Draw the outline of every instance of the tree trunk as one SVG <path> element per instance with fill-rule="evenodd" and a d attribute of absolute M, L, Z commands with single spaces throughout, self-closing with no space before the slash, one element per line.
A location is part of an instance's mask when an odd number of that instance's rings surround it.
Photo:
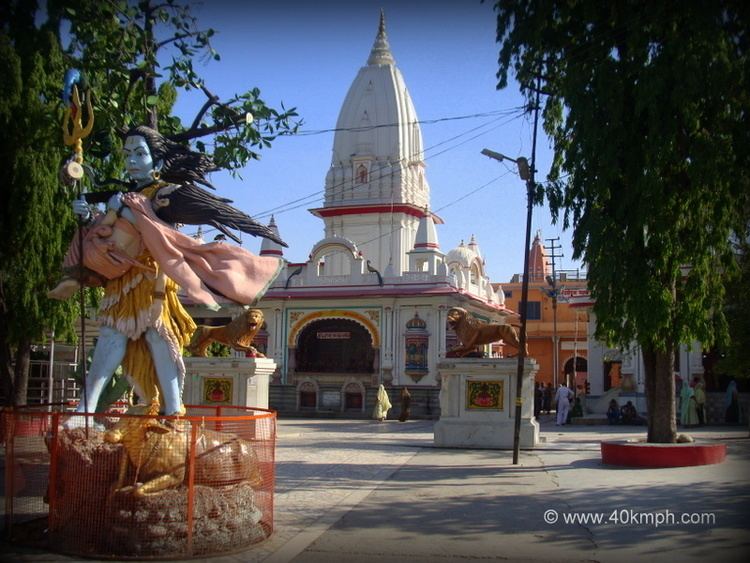
<path fill-rule="evenodd" d="M 13 405 L 14 389 L 14 376 L 11 359 L 11 350 L 5 340 L 0 340 L 0 392 L 4 405 L 9 406 Z"/>
<path fill-rule="evenodd" d="M 5 304 L 3 302 L 0 306 L 0 393 L 4 405 L 9 406 L 13 404 L 14 390 L 14 378 L 12 357 L 13 353 L 8 340 L 7 321 L 7 317 L 3 312 Z"/>
<path fill-rule="evenodd" d="M 155 62 L 156 58 L 156 48 L 153 29 L 155 13 L 150 1 L 141 4 L 144 14 L 144 59 L 147 64 L 145 65 L 144 86 L 146 100 L 147 98 L 157 95 Z M 147 105 L 147 116 L 146 114 L 147 125 L 154 130 L 158 130 L 158 109 L 156 103 Z"/>
<path fill-rule="evenodd" d="M 31 343 L 28 339 L 24 338 L 19 344 L 16 350 L 15 364 L 14 369 L 14 384 L 13 405 L 24 405 L 27 403 L 28 383 L 30 364 Z"/>
<path fill-rule="evenodd" d="M 676 439 L 676 421 L 674 369 L 674 362 L 673 346 L 669 344 L 664 352 L 649 346 L 642 347 L 645 370 L 645 381 L 647 404 L 648 437 L 647 441 L 651 443 L 674 443 Z"/>

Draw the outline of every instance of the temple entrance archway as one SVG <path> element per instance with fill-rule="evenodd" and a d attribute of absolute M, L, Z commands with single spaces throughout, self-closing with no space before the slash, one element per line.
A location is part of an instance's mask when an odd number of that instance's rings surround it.
<path fill-rule="evenodd" d="M 360 324 L 352 320 L 337 318 L 315 320 L 303 328 L 299 333 L 295 355 L 295 372 L 300 373 L 329 373 L 372 374 L 375 370 L 375 351 L 369 331 Z"/>
<path fill-rule="evenodd" d="M 570 357 L 564 364 L 564 372 L 566 380 L 570 386 L 578 389 L 579 387 L 585 389 L 586 382 L 588 377 L 588 367 L 587 358 L 580 356 L 573 357 Z"/>

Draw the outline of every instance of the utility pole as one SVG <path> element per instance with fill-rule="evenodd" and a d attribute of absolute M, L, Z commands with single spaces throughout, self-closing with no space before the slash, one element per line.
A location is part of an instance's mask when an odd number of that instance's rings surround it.
<path fill-rule="evenodd" d="M 522 394 L 524 367 L 526 357 L 528 304 L 529 268 L 529 251 L 534 193 L 536 188 L 535 179 L 537 134 L 540 103 L 540 91 L 537 87 L 534 108 L 534 118 L 531 161 L 529 168 L 529 175 L 526 182 L 527 196 L 527 212 L 524 257 L 524 276 L 522 284 L 521 311 L 521 331 L 519 339 L 520 349 L 518 355 L 516 386 L 514 432 L 513 465 L 519 464 L 520 443 L 520 431 L 523 401 Z"/>
<path fill-rule="evenodd" d="M 514 430 L 513 461 L 514 466 L 519 463 L 520 446 L 520 434 L 523 400 L 522 392 L 527 340 L 528 293 L 529 277 L 529 253 L 534 193 L 536 189 L 535 176 L 537 136 L 540 104 L 540 87 L 535 88 L 534 118 L 531 163 L 524 157 L 512 158 L 486 148 L 481 151 L 482 154 L 497 161 L 508 160 L 515 163 L 518 168 L 519 176 L 525 183 L 527 198 L 527 210 L 524 255 L 524 265 L 521 300 L 519 305 L 521 321 L 519 337 L 519 351 L 517 359 Z"/>
<path fill-rule="evenodd" d="M 544 239 L 550 243 L 549 246 L 544 246 L 545 249 L 550 251 L 551 264 L 552 268 L 552 275 L 547 277 L 547 282 L 551 289 L 548 293 L 552 298 L 553 315 L 553 385 L 556 389 L 559 372 L 559 342 L 557 328 L 557 323 L 558 285 L 558 279 L 556 269 L 556 259 L 564 256 L 561 254 L 556 254 L 556 251 L 562 248 L 560 244 L 554 244 L 559 241 L 559 237 Z"/>

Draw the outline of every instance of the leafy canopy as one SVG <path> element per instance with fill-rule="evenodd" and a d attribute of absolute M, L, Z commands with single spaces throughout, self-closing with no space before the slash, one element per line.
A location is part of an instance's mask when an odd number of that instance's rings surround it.
<path fill-rule="evenodd" d="M 55 36 L 50 28 L 34 26 L 34 2 L 26 2 L 14 7 L 2 26 L 0 36 L 0 68 L 3 78 L 0 89 L 0 159 L 4 180 L 0 203 L 0 329 L 3 358 L 9 357 L 18 341 L 43 341 L 50 329 L 55 329 L 58 337 L 71 333 L 76 304 L 53 302 L 44 296 L 58 274 L 62 256 L 61 239 L 71 237 L 73 220 L 69 210 L 69 199 L 58 178 L 58 170 L 63 154 L 60 132 L 59 81 L 65 65 Z"/>
<path fill-rule="evenodd" d="M 192 66 L 196 57 L 220 58 L 209 42 L 215 31 L 200 29 L 187 0 L 109 0 L 100 3 L 87 0 L 48 0 L 45 6 L 34 0 L 12 0 L 0 4 L 0 125 L 0 163 L 6 179 L 0 194 L 0 390 L 7 402 L 24 403 L 30 347 L 55 328 L 58 339 L 72 334 L 76 310 L 75 300 L 63 303 L 46 299 L 46 293 L 58 279 L 64 251 L 75 227 L 69 201 L 76 195 L 62 184 L 57 173 L 71 152 L 62 145 L 61 124 L 64 111 L 59 97 L 66 68 L 74 67 L 83 71 L 94 100 L 95 130 L 84 144 L 84 162 L 95 170 L 98 178 L 119 176 L 122 168 L 119 153 L 120 133 L 130 125 L 145 123 L 182 142 L 194 141 L 197 149 L 207 151 L 210 145 L 217 166 L 235 171 L 254 159 L 279 136 L 294 133 L 298 127 L 296 110 L 266 106 L 257 87 L 223 100 L 213 94 Z M 197 90 L 205 94 L 206 102 L 192 123 L 185 125 L 170 112 L 180 90 Z M 196 141 L 210 136 L 211 142 Z"/>
<path fill-rule="evenodd" d="M 87 0 L 49 0 L 49 16 L 69 29 L 66 51 L 85 73 L 94 96 L 97 132 L 89 142 L 88 150 L 93 156 L 105 158 L 119 142 L 117 133 L 131 125 L 146 124 L 179 141 L 189 141 L 207 136 L 211 137 L 210 143 L 195 141 L 198 150 L 211 152 L 218 167 L 228 169 L 234 173 L 253 159 L 259 159 L 259 150 L 269 147 L 277 136 L 295 133 L 299 125 L 296 109 L 276 109 L 267 105 L 256 87 L 222 100 L 211 91 L 194 67 L 195 60 L 220 60 L 220 56 L 210 43 L 216 31 L 201 28 L 190 10 L 190 3 L 184 0 L 159 0 L 91 2 Z M 192 123 L 185 124 L 170 112 L 179 91 L 197 91 L 205 95 L 207 101 Z"/>
<path fill-rule="evenodd" d="M 668 342 L 699 340 L 708 345 L 726 332 L 721 308 L 726 278 L 737 270 L 729 238 L 742 231 L 750 197 L 748 108 L 750 93 L 748 55 L 749 12 L 744 1 L 676 2 L 570 0 L 557 2 L 502 0 L 496 2 L 499 54 L 498 88 L 506 86 L 509 72 L 513 70 L 531 100 L 538 79 L 545 95 L 544 127 L 554 143 L 554 159 L 547 196 L 555 217 L 573 228 L 574 257 L 587 263 L 600 339 L 626 346 L 634 340 L 654 350 L 666 350 Z"/>

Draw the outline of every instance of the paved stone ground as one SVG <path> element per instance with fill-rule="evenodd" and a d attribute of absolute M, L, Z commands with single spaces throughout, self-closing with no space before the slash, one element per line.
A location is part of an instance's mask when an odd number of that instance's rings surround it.
<path fill-rule="evenodd" d="M 512 465 L 511 451 L 433 449 L 431 421 L 394 422 L 281 419 L 278 436 L 274 534 L 270 539 L 239 554 L 208 559 L 211 563 L 267 562 L 273 563 L 368 562 L 543 561 L 632 561 L 638 559 L 693 561 L 746 561 L 750 551 L 750 443 L 747 428 L 713 427 L 691 431 L 696 438 L 728 443 L 728 458 L 723 464 L 688 468 L 634 470 L 601 466 L 599 448 L 600 440 L 644 437 L 645 427 L 574 426 L 556 427 L 551 416 L 542 416 L 542 435 L 546 441 L 534 450 L 521 452 L 519 465 Z M 6 545 L 0 548 L 1 561 L 75 561 L 70 557 Z M 565 522 L 566 518 L 594 518 L 601 514 L 602 522 Z M 679 523 L 683 515 L 704 521 L 693 524 Z"/>

